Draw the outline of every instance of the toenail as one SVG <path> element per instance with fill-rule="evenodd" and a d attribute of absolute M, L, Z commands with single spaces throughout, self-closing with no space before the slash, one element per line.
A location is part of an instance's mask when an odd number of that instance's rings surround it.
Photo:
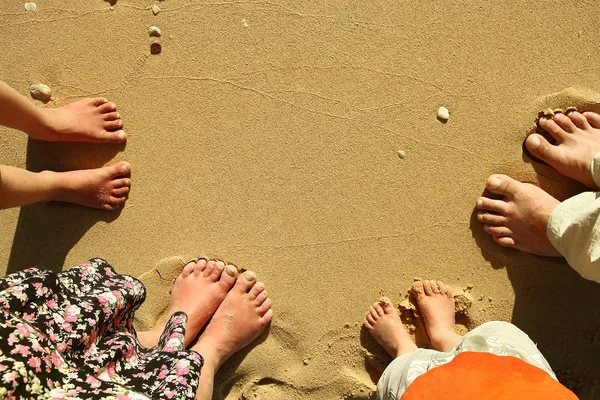
<path fill-rule="evenodd" d="M 483 205 L 483 199 L 479 198 L 476 203 L 477 207 L 482 207 Z"/>
<path fill-rule="evenodd" d="M 536 136 L 532 136 L 528 141 L 528 144 L 531 149 L 537 149 L 541 144 L 540 138 Z"/>
<path fill-rule="evenodd" d="M 251 282 L 255 280 L 255 278 L 252 274 L 246 273 L 245 275 L 245 279 L 249 282 Z"/>
<path fill-rule="evenodd" d="M 221 261 L 217 261 L 215 265 L 216 265 L 216 267 L 220 269 L 225 267 L 225 264 Z"/>
<path fill-rule="evenodd" d="M 489 187 L 492 189 L 497 189 L 499 188 L 501 184 L 501 180 L 499 178 L 495 178 L 495 177 L 490 180 Z"/>
<path fill-rule="evenodd" d="M 128 172 L 129 170 L 129 166 L 126 164 L 121 167 L 122 172 Z"/>
<path fill-rule="evenodd" d="M 119 131 L 119 134 L 118 132 L 117 138 L 121 140 L 125 138 L 125 136 L 126 136 L 124 131 Z"/>
<path fill-rule="evenodd" d="M 225 270 L 226 274 L 231 277 L 234 277 L 237 270 L 233 265 L 228 265 Z"/>
<path fill-rule="evenodd" d="M 117 119 L 120 119 L 120 113 L 117 113 L 116 115 Z"/>

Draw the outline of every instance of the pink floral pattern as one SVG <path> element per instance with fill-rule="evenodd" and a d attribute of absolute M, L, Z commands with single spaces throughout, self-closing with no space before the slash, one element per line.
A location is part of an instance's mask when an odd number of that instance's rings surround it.
<path fill-rule="evenodd" d="M 93 398 L 126 400 L 147 399 L 195 399 L 203 359 L 198 353 L 184 349 L 185 324 L 187 320 L 185 313 L 176 313 L 171 317 L 156 347 L 148 349 L 138 343 L 133 325 L 134 313 L 145 300 L 145 287 L 133 277 L 117 274 L 105 260 L 98 258 L 61 273 L 33 268 L 0 278 L 0 398 L 89 399 Z"/>

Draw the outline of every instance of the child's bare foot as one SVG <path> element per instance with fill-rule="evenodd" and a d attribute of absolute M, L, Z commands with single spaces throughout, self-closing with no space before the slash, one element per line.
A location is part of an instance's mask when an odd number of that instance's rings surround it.
<path fill-rule="evenodd" d="M 234 286 L 226 296 L 197 342 L 192 348 L 204 357 L 206 367 L 215 372 L 227 359 L 257 338 L 272 318 L 271 301 L 268 297 L 262 282 L 256 282 L 256 275 L 250 271 L 246 271 L 237 280 Z"/>
<path fill-rule="evenodd" d="M 541 118 L 538 125 L 548 132 L 556 141 L 556 145 L 549 143 L 542 135 L 532 134 L 527 138 L 525 143 L 528 150 L 536 157 L 544 161 L 564 175 L 576 180 L 590 188 L 598 189 L 591 175 L 591 163 L 593 158 L 600 150 L 600 115 L 592 112 L 581 113 L 574 111 L 567 114 L 557 113 L 551 118 Z"/>
<path fill-rule="evenodd" d="M 367 313 L 363 326 L 370 332 L 373 337 L 386 351 L 391 356 L 395 358 L 407 353 L 417 350 L 417 347 L 410 337 L 405 329 L 398 313 L 388 298 L 382 298 L 372 305 Z"/>
<path fill-rule="evenodd" d="M 49 200 L 54 201 L 75 203 L 87 207 L 103 209 L 111 211 L 115 210 L 122 206 L 125 202 L 130 189 L 131 182 L 130 177 L 130 164 L 125 162 L 121 162 L 111 166 L 95 169 L 64 172 L 59 173 L 46 171 L 41 173 L 54 180 L 54 194 Z"/>
<path fill-rule="evenodd" d="M 188 318 L 185 331 L 185 348 L 189 347 L 202 329 L 210 319 L 223 301 L 237 279 L 238 270 L 235 266 L 227 264 L 221 261 L 201 259 L 196 262 L 192 261 L 185 266 L 175 282 L 172 290 L 167 315 L 168 319 L 175 313 L 179 311 L 185 312 Z M 151 331 L 138 334 L 138 341 L 147 348 L 156 346 L 163 331 L 164 326 Z"/>
<path fill-rule="evenodd" d="M 489 191 L 502 196 L 502 200 L 482 197 L 477 200 L 477 219 L 484 224 L 485 231 L 490 234 L 497 243 L 506 247 L 513 247 L 519 250 L 539 255 L 557 257 L 561 256 L 548 239 L 546 232 L 546 225 L 551 214 L 560 202 L 538 187 L 527 183 L 519 182 L 505 175 L 493 175 L 488 178 L 486 186 Z"/>
<path fill-rule="evenodd" d="M 37 132 L 28 132 L 36 139 L 48 141 L 59 141 L 105 143 L 122 143 L 126 141 L 126 135 L 122 129 L 123 125 L 120 115 L 116 110 L 116 106 L 103 98 L 92 98 L 78 101 L 59 108 L 52 108 L 42 109 L 42 126 Z"/>
<path fill-rule="evenodd" d="M 449 352 L 458 344 L 462 337 L 455 332 L 455 307 L 454 302 L 450 288 L 441 281 L 427 280 L 423 281 L 414 281 L 412 290 L 416 297 L 420 312 L 423 317 L 425 326 L 433 348 L 439 351 L 445 352 Z"/>

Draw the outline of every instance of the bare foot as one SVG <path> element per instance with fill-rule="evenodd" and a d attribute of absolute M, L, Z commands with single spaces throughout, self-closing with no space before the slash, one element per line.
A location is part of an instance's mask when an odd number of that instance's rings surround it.
<path fill-rule="evenodd" d="M 268 297 L 262 282 L 256 282 L 256 275 L 250 271 L 246 271 L 237 280 L 234 286 L 226 296 L 197 342 L 192 348 L 204 357 L 205 364 L 210 370 L 215 371 L 228 359 L 234 354 L 250 343 L 260 335 L 272 318 L 271 301 Z"/>
<path fill-rule="evenodd" d="M 36 139 L 48 141 L 59 141 L 105 143 L 122 143 L 126 141 L 126 135 L 122 129 L 123 123 L 114 103 L 109 103 L 105 98 L 94 98 L 81 100 L 59 108 L 48 108 L 41 109 L 43 114 L 43 126 L 36 132 L 30 132 L 30 135 Z"/>
<path fill-rule="evenodd" d="M 416 297 L 420 312 L 423 317 L 425 326 L 433 348 L 439 351 L 448 352 L 452 350 L 460 341 L 463 338 L 455 332 L 455 307 L 451 289 L 441 281 L 427 280 L 423 281 L 414 281 L 412 290 Z"/>
<path fill-rule="evenodd" d="M 502 196 L 502 200 L 482 197 L 477 200 L 477 219 L 484 224 L 484 230 L 491 235 L 498 244 L 507 247 L 513 247 L 519 250 L 543 256 L 561 257 L 560 253 L 555 249 L 548 239 L 546 232 L 546 225 L 551 214 L 560 203 L 559 201 L 538 187 L 530 184 L 517 181 L 505 175 L 496 174 L 489 177 L 486 183 L 487 189 L 491 192 Z"/>
<path fill-rule="evenodd" d="M 590 188 L 598 189 L 591 175 L 591 163 L 593 158 L 600 150 L 600 115 L 592 112 L 581 113 L 574 111 L 567 114 L 557 113 L 551 118 L 541 118 L 538 125 L 548 132 L 555 140 L 557 144 L 551 144 L 542 135 L 532 134 L 527 138 L 525 143 L 528 150 L 536 157 L 544 161 L 564 175 L 576 180 Z"/>
<path fill-rule="evenodd" d="M 227 264 L 221 261 L 200 259 L 196 262 L 192 261 L 185 266 L 175 282 L 172 291 L 167 314 L 168 318 L 178 311 L 186 312 L 188 319 L 185 332 L 185 348 L 189 347 L 223 301 L 237 279 L 238 270 L 235 266 Z M 165 326 L 163 326 L 150 332 L 145 332 L 138 334 L 138 341 L 147 348 L 156 346 Z"/>
<path fill-rule="evenodd" d="M 111 211 L 115 210 L 122 206 L 125 202 L 131 186 L 130 173 L 131 166 L 125 162 L 121 162 L 111 166 L 95 169 L 64 172 L 58 173 L 46 171 L 42 173 L 54 179 L 56 190 L 50 201 L 54 201 L 75 203 L 87 207 L 103 209 Z"/>
<path fill-rule="evenodd" d="M 408 334 L 404 327 L 397 310 L 395 309 L 390 300 L 384 297 L 372 305 L 367 313 L 363 326 L 370 332 L 373 337 L 386 351 L 391 356 L 395 358 L 407 353 L 417 350 L 417 347 Z"/>

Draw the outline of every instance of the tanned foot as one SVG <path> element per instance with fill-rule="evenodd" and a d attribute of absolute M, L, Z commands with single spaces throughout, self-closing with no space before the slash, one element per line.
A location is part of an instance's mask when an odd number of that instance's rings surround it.
<path fill-rule="evenodd" d="M 373 337 L 385 350 L 389 355 L 395 358 L 407 353 L 417 350 L 417 347 L 405 329 L 398 313 L 398 312 L 392 304 L 390 300 L 384 297 L 372 305 L 367 313 L 363 326 L 370 332 Z"/>
<path fill-rule="evenodd" d="M 46 171 L 41 173 L 46 175 L 54 181 L 55 192 L 50 201 L 68 202 L 78 204 L 86 207 L 103 209 L 111 211 L 118 209 L 125 203 L 131 184 L 130 176 L 131 166 L 125 162 L 121 162 L 111 166 L 95 169 L 71 171 L 58 173 Z"/>
<path fill-rule="evenodd" d="M 181 311 L 186 313 L 188 318 L 185 334 L 185 348 L 189 347 L 221 304 L 237 279 L 238 270 L 235 266 L 227 264 L 221 261 L 201 259 L 196 262 L 191 262 L 186 265 L 176 280 L 173 287 L 167 314 L 169 319 L 174 313 Z M 145 332 L 138 335 L 138 340 L 146 347 L 156 346 L 164 328 L 162 326 L 151 332 Z"/>
<path fill-rule="evenodd" d="M 593 158 L 600 150 L 600 115 L 592 112 L 581 113 L 574 111 L 567 114 L 557 113 L 551 118 L 544 117 L 538 122 L 539 126 L 548 132 L 555 140 L 557 144 L 552 144 L 540 134 L 532 134 L 526 140 L 525 145 L 532 155 L 546 162 L 560 173 L 577 181 L 593 189 L 598 189 L 591 175 L 591 163 Z"/>
<path fill-rule="evenodd" d="M 50 141 L 89 142 L 96 143 L 124 143 L 126 139 L 122 121 L 114 103 L 109 102 L 103 98 L 95 98 L 81 100 L 59 108 L 48 108 L 42 109 L 42 127 L 36 132 L 28 132 L 35 139 Z"/>
<path fill-rule="evenodd" d="M 559 201 L 538 187 L 530 184 L 517 181 L 505 175 L 492 175 L 487 179 L 486 187 L 490 192 L 502 196 L 501 200 L 486 197 L 482 197 L 477 200 L 477 219 L 484 224 L 484 230 L 491 235 L 496 242 L 503 246 L 539 255 L 557 257 L 561 256 L 548 239 L 546 232 L 546 225 L 551 214 L 560 203 Z"/>
<path fill-rule="evenodd" d="M 427 280 L 423 281 L 414 281 L 412 290 L 417 299 L 418 306 L 424 321 L 425 326 L 433 348 L 439 351 L 448 352 L 452 350 L 460 341 L 463 338 L 455 332 L 455 307 L 451 289 L 441 281 Z"/>
<path fill-rule="evenodd" d="M 228 359 L 234 354 L 249 344 L 262 333 L 266 326 L 271 320 L 273 313 L 271 309 L 271 301 L 268 297 L 263 282 L 256 282 L 256 275 L 250 271 L 246 271 L 237 280 L 234 286 L 226 296 L 197 342 L 192 348 L 204 357 L 205 365 L 208 370 L 215 371 Z"/>

